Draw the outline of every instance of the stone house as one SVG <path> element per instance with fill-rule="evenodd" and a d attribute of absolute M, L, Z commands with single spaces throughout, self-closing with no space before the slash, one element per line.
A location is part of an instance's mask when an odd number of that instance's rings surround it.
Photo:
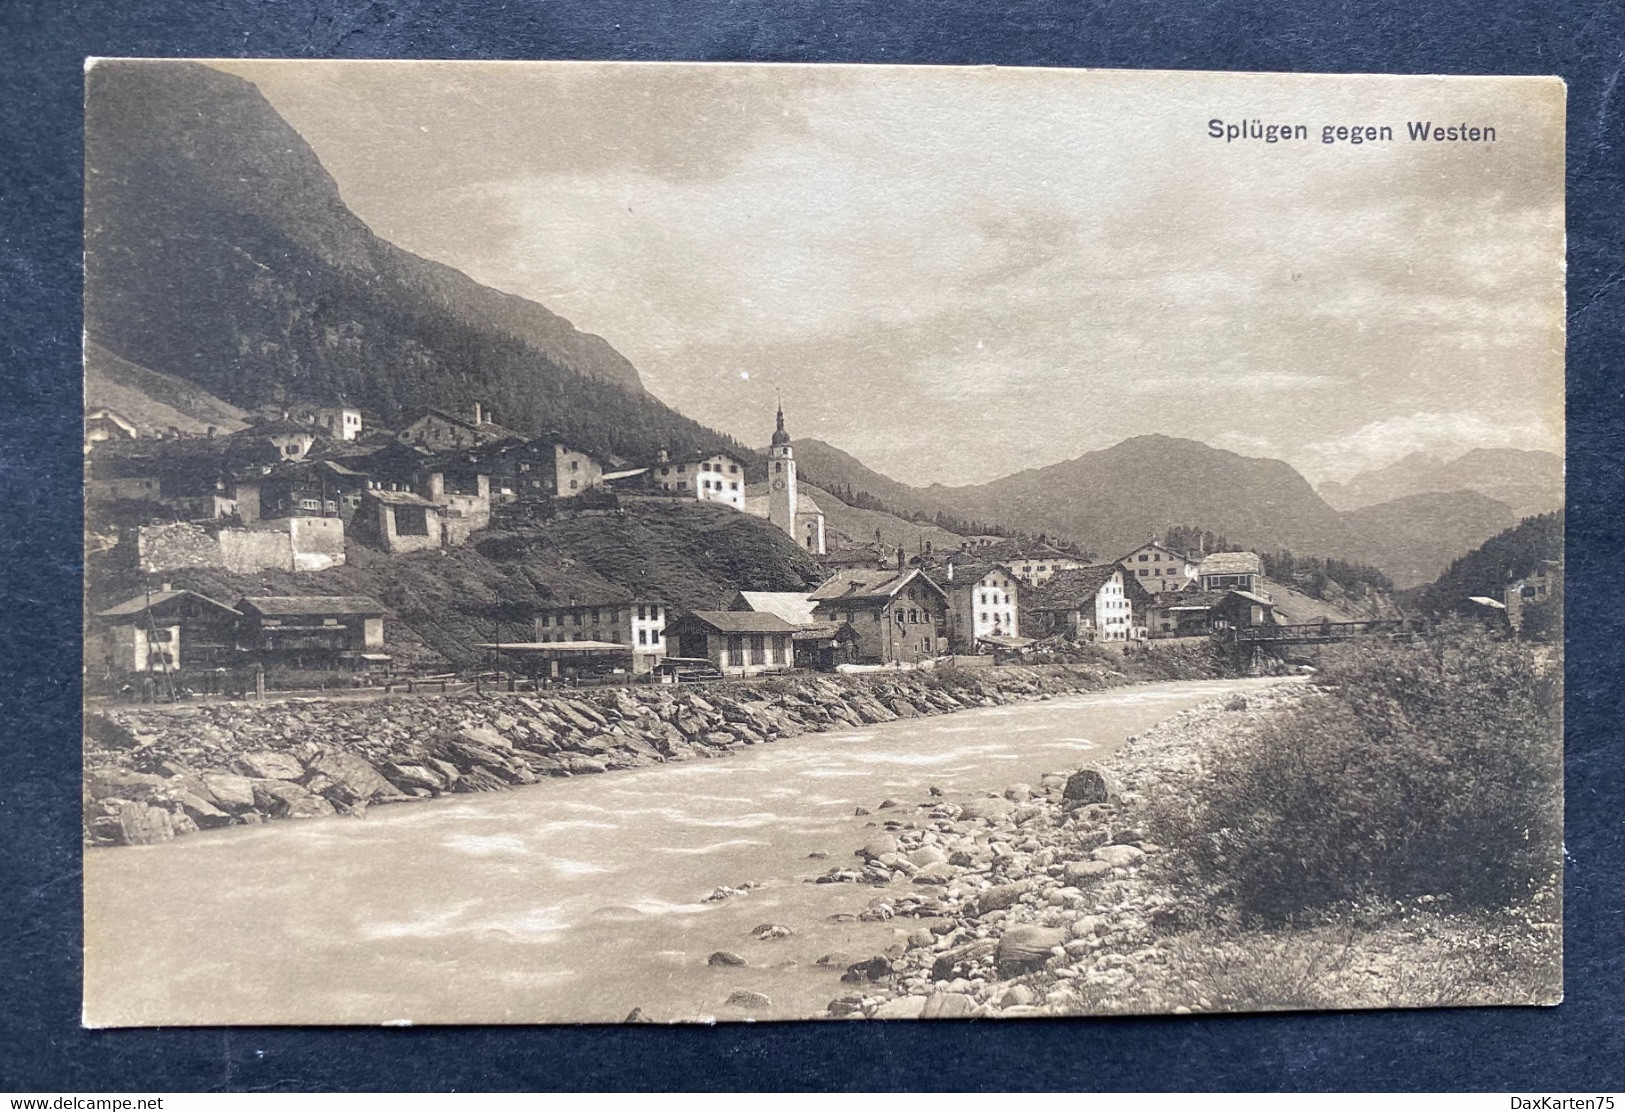
<path fill-rule="evenodd" d="M 810 594 L 816 604 L 814 614 L 819 620 L 850 625 L 856 635 L 854 651 L 859 663 L 915 663 L 944 655 L 948 650 L 948 596 L 940 586 L 918 568 L 867 569 L 844 568 Z"/>
<path fill-rule="evenodd" d="M 964 560 L 953 560 L 945 564 L 941 584 L 948 597 L 948 628 L 951 647 L 957 652 L 973 653 L 978 643 L 991 639 L 1017 638 L 1021 636 L 1019 621 L 1021 582 L 1012 569 L 1001 564 L 982 564 Z"/>
<path fill-rule="evenodd" d="M 1130 589 L 1126 586 L 1124 569 L 1118 564 L 1111 564 L 1064 570 L 1053 575 L 1045 585 L 1033 593 L 1027 608 L 1027 632 L 1029 636 L 1062 636 L 1079 641 L 1124 643 L 1137 638 Z"/>
<path fill-rule="evenodd" d="M 566 603 L 538 609 L 534 618 L 535 642 L 540 643 L 596 642 L 630 647 L 633 674 L 644 674 L 654 670 L 667 653 L 666 629 L 671 610 L 666 603 L 620 599 L 581 602 L 573 599 Z"/>
<path fill-rule="evenodd" d="M 482 447 L 506 440 L 523 441 L 518 434 L 495 423 L 480 404 L 476 403 L 473 408 L 472 419 L 465 419 L 440 409 L 428 408 L 405 426 L 398 434 L 399 442 L 424 448 L 433 452 L 440 452 Z"/>
<path fill-rule="evenodd" d="M 420 495 L 409 491 L 391 490 L 367 490 L 362 493 L 360 506 L 355 519 L 357 536 L 391 553 L 403 553 L 440 548 L 445 542 L 446 532 L 445 509 Z"/>
<path fill-rule="evenodd" d="M 798 668 L 829 670 L 842 663 L 856 663 L 856 632 L 844 622 L 822 620 L 815 614 L 816 603 L 807 592 L 764 592 L 746 591 L 741 593 L 732 606 L 733 610 L 775 614 L 796 628 L 792 638 L 795 662 Z"/>
<path fill-rule="evenodd" d="M 1146 592 L 1154 595 L 1172 591 L 1182 591 L 1196 582 L 1198 562 L 1161 544 L 1154 539 L 1124 556 L 1118 561 Z"/>
<path fill-rule="evenodd" d="M 719 502 L 745 512 L 745 466 L 742 461 L 728 453 L 720 452 L 674 460 L 662 451 L 656 464 L 649 468 L 648 479 L 651 486 L 675 495 L 702 501 Z"/>
<path fill-rule="evenodd" d="M 1206 636 L 1212 632 L 1212 608 L 1224 598 L 1224 592 L 1191 591 L 1162 592 L 1147 603 L 1145 624 L 1150 638 Z"/>
<path fill-rule="evenodd" d="M 496 499 L 501 502 L 535 502 L 572 497 L 603 488 L 605 479 L 604 465 L 589 453 L 567 443 L 554 434 L 523 442 L 499 445 L 475 458 L 492 480 Z"/>
<path fill-rule="evenodd" d="M 1512 578 L 1508 583 L 1503 596 L 1507 621 L 1515 633 L 1522 633 L 1525 625 L 1525 612 L 1528 607 L 1550 605 L 1557 615 L 1561 615 L 1563 605 L 1564 571 L 1562 562 L 1558 560 L 1543 560 L 1537 568 L 1527 575 Z"/>
<path fill-rule="evenodd" d="M 746 611 L 693 611 L 681 616 L 667 626 L 666 632 L 669 642 L 677 646 L 675 656 L 691 660 L 706 660 L 723 675 L 745 676 L 768 672 L 791 671 L 794 667 L 793 636 L 797 628 L 775 614 Z"/>

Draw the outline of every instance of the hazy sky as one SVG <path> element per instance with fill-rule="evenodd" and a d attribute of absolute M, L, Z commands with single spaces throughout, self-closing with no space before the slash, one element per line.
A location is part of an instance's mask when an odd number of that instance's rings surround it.
<path fill-rule="evenodd" d="M 775 391 L 782 391 L 793 435 L 821 437 L 904 482 L 978 482 L 1157 431 L 1291 462 L 1313 480 L 1338 479 L 1420 449 L 1455 455 L 1475 446 L 1562 449 L 1562 93 L 1556 83 L 1514 79 L 1360 78 L 953 68 L 444 63 L 218 62 L 252 81 L 316 151 L 352 209 L 381 236 L 495 287 L 538 300 L 627 354 L 652 392 L 692 417 L 755 445 L 767 442 Z M 1209 119 L 1307 124 L 1309 143 L 1210 139 Z M 1495 126 L 1495 144 L 1410 142 L 1406 121 Z M 1323 124 L 1391 125 L 1395 141 L 1357 145 L 1319 142 Z"/>

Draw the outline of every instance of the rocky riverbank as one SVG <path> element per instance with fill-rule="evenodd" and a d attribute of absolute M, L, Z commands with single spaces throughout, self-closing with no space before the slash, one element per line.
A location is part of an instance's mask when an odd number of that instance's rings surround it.
<path fill-rule="evenodd" d="M 964 1018 L 1548 1002 L 1561 973 L 1555 966 L 1557 919 L 1540 908 L 1498 916 L 1457 916 L 1429 899 L 1334 926 L 1249 932 L 1216 924 L 1201 904 L 1203 894 L 1175 881 L 1170 851 L 1148 841 L 1139 826 L 1146 803 L 1162 793 L 1188 790 L 1206 762 L 1223 761 L 1228 745 L 1310 691 L 1307 683 L 1287 682 L 1189 710 L 1132 739 L 1099 765 L 1009 786 L 1001 795 L 890 804 L 868 841 L 818 882 L 873 884 L 881 890 L 858 918 L 895 921 L 895 944 L 874 955 L 832 955 L 824 964 L 844 965 L 843 987 L 824 1015 L 835 1018 Z"/>
<path fill-rule="evenodd" d="M 1063 666 L 960 669 L 844 675 L 801 674 L 695 688 L 648 686 L 548 694 L 402 695 L 363 701 L 317 698 L 121 708 L 86 715 L 84 838 L 91 845 L 147 845 L 206 828 L 342 814 L 362 815 L 370 807 L 463 792 L 504 790 L 555 777 L 594 774 L 645 765 L 724 757 L 734 750 L 796 735 L 1106 688 L 1141 680 L 1211 677 L 1221 668 L 1217 655 L 1202 647 Z"/>

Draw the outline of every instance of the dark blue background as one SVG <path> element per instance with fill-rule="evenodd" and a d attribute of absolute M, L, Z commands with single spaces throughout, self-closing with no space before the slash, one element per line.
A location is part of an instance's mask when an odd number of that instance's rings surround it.
<path fill-rule="evenodd" d="M 1193 0 L 848 1 L 836 0 L 480 2 L 201 0 L 4 0 L 0 5 L 0 206 L 0 348 L 6 393 L 0 397 L 0 731 L 0 1090 L 806 1088 L 1276 1089 L 1593 1091 L 1625 1089 L 1622 1000 L 1622 673 L 1621 12 L 1616 2 L 1384 2 Z M 364 1030 L 266 1029 L 83 1032 L 80 1028 L 78 750 L 81 59 L 87 55 L 754 60 L 941 63 L 1360 72 L 1560 74 L 1569 81 L 1569 541 L 1567 1002 L 1557 1008 L 1152 1020 L 724 1026 L 716 1029 L 580 1028 Z"/>

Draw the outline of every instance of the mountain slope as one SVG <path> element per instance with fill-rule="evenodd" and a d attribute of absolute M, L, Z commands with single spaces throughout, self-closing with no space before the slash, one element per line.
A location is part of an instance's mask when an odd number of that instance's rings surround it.
<path fill-rule="evenodd" d="M 872 469 L 850 454 L 818 439 L 795 439 L 792 444 L 801 479 L 829 491 L 849 488 L 855 493 L 865 493 L 875 498 L 897 513 L 926 515 L 933 518 L 940 512 L 952 512 L 948 507 L 919 489 L 890 478 Z"/>
<path fill-rule="evenodd" d="M 1516 522 L 1517 517 L 1509 505 L 1466 489 L 1447 493 L 1422 493 L 1364 507 L 1341 515 L 1360 541 L 1359 559 L 1383 569 L 1399 588 L 1407 588 L 1432 581 L 1455 559 Z"/>
<path fill-rule="evenodd" d="M 85 399 L 87 408 L 106 407 L 115 410 L 135 425 L 144 437 L 176 428 L 188 435 L 204 435 L 212 425 L 221 436 L 246 428 L 247 413 L 188 381 L 129 362 L 91 341 L 85 349 Z"/>
<path fill-rule="evenodd" d="M 1562 505 L 1564 489 L 1563 459 L 1551 452 L 1504 449 L 1475 449 L 1447 462 L 1423 453 L 1414 453 L 1386 467 L 1361 473 L 1345 483 L 1327 482 L 1317 488 L 1322 497 L 1338 510 L 1355 510 L 1379 503 L 1419 494 L 1469 490 L 1509 505 L 1520 518 L 1544 512 Z"/>
<path fill-rule="evenodd" d="M 1526 518 L 1513 527 L 1491 537 L 1479 547 L 1453 561 L 1439 578 L 1419 592 L 1420 607 L 1425 611 L 1436 614 L 1449 613 L 1469 597 L 1477 595 L 1500 599 L 1510 579 L 1525 576 L 1537 570 L 1543 560 L 1562 560 L 1564 551 L 1564 525 L 1562 512 L 1553 512 Z"/>
<path fill-rule="evenodd" d="M 803 497 L 810 496 L 824 513 L 827 545 L 832 553 L 874 544 L 878 531 L 881 549 L 889 555 L 898 546 L 902 546 L 909 557 L 918 555 L 923 544 L 929 542 L 935 550 L 950 550 L 958 548 L 963 538 L 957 534 L 933 525 L 917 524 L 888 513 L 846 505 L 825 489 L 799 482 L 798 487 Z"/>
<path fill-rule="evenodd" d="M 601 338 L 582 333 L 542 306 L 480 285 L 449 267 L 420 258 L 378 238 L 348 209 L 312 150 L 247 81 L 195 63 L 116 61 L 99 63 L 87 73 L 86 323 L 90 338 L 128 361 L 185 378 L 242 408 L 296 401 L 349 401 L 386 426 L 427 405 L 465 413 L 479 401 L 503 424 L 527 434 L 555 429 L 600 452 L 641 459 L 663 446 L 682 453 L 732 444 L 645 395 L 634 368 Z"/>
<path fill-rule="evenodd" d="M 1023 531 L 1063 536 L 1099 552 L 1103 558 L 1114 558 L 1174 524 L 1196 524 L 1228 537 L 1232 543 L 1264 551 L 1286 549 L 1299 553 L 1340 556 L 1358 550 L 1357 540 L 1341 517 L 1320 499 L 1302 476 L 1283 461 L 1247 458 L 1191 440 L 1154 435 L 1131 438 L 1112 447 L 1041 469 L 1027 470 L 977 487 L 930 486 L 924 493 L 966 518 L 998 521 Z"/>

